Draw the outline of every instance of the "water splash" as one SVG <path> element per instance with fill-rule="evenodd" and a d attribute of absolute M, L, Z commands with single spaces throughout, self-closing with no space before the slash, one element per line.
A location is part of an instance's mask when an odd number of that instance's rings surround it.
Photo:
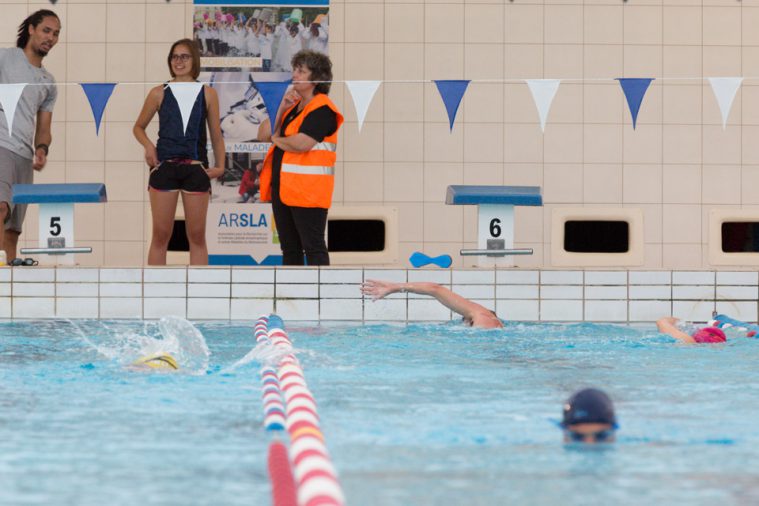
<path fill-rule="evenodd" d="M 162 317 L 159 322 L 143 322 L 142 331 L 135 331 L 132 324 L 97 322 L 100 328 L 94 332 L 96 337 L 90 337 L 75 321 L 70 321 L 82 340 L 100 355 L 121 365 L 128 366 L 141 357 L 158 353 L 169 353 L 176 359 L 181 371 L 191 374 L 204 374 L 208 369 L 210 353 L 204 336 L 191 322 L 176 316 Z"/>
<path fill-rule="evenodd" d="M 259 343 L 244 356 L 233 364 L 223 369 L 221 373 L 228 373 L 254 362 L 263 366 L 273 366 L 278 364 L 285 355 L 295 352 L 292 347 L 282 346 L 274 346 L 268 339 Z"/>

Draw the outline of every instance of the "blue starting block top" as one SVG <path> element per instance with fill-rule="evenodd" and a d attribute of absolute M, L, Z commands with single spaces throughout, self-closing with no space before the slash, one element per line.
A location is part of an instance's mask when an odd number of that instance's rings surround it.
<path fill-rule="evenodd" d="M 541 188 L 534 186 L 486 186 L 464 185 L 452 185 L 447 187 L 446 200 L 446 204 L 463 205 L 492 204 L 500 204 L 520 206 L 542 206 L 542 201 Z"/>
<path fill-rule="evenodd" d="M 27 204 L 68 203 L 99 203 L 106 202 L 107 198 L 105 184 L 101 183 L 74 183 L 70 184 L 14 184 L 12 199 L 13 203 Z"/>

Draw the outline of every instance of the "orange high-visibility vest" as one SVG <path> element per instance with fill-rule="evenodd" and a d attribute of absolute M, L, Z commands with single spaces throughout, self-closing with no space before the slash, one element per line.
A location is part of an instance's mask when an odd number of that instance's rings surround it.
<path fill-rule="evenodd" d="M 334 186 L 334 170 L 336 158 L 337 132 L 343 122 L 343 116 L 325 93 L 314 96 L 301 113 L 285 128 L 285 137 L 297 134 L 304 119 L 311 112 L 326 105 L 337 115 L 337 129 L 333 134 L 326 137 L 309 151 L 301 153 L 284 151 L 280 176 L 280 200 L 289 206 L 324 208 L 330 208 Z M 271 201 L 272 158 L 275 147 L 273 143 L 268 150 L 260 177 L 260 199 L 265 202 Z M 297 103 L 284 112 L 283 118 L 288 116 Z"/>

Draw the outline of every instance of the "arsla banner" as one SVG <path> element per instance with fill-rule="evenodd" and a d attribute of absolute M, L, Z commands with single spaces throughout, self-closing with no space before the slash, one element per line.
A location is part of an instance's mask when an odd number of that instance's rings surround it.
<path fill-rule="evenodd" d="M 269 145 L 259 140 L 258 129 L 269 117 L 270 107 L 275 113 L 278 106 L 275 92 L 291 79 L 291 57 L 303 48 L 328 53 L 329 25 L 329 5 L 327 0 L 264 2 L 225 0 L 194 0 L 193 33 L 201 53 L 202 72 L 199 79 L 214 88 L 218 93 L 222 130 L 226 147 L 225 174 L 213 182 L 207 225 L 207 238 L 210 264 L 262 264 L 281 263 L 281 255 L 269 204 L 260 204 L 259 179 L 263 161 Z"/>

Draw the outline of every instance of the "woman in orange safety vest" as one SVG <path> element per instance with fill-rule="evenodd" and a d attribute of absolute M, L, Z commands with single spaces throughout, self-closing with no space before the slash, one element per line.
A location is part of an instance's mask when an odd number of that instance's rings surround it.
<path fill-rule="evenodd" d="M 270 136 L 271 143 L 260 178 L 260 192 L 262 202 L 271 202 L 285 265 L 304 265 L 304 254 L 307 265 L 329 265 L 329 258 L 325 237 L 328 210 L 332 199 L 338 130 L 344 118 L 328 96 L 332 78 L 331 62 L 325 54 L 303 49 L 292 57 L 292 90 L 285 95 L 276 117 Z M 270 140 L 266 125 L 262 125 L 258 140 Z"/>

